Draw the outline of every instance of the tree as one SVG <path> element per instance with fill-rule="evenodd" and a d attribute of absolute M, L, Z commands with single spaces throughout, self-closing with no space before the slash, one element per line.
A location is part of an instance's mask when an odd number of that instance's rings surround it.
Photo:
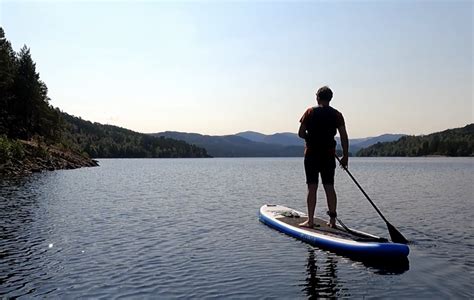
<path fill-rule="evenodd" d="M 38 122 L 38 112 L 43 100 L 43 91 L 39 79 L 39 75 L 36 71 L 36 67 L 31 57 L 29 49 L 25 46 L 24 46 L 18 55 L 18 68 L 14 78 L 13 89 L 15 97 L 12 107 L 12 111 L 14 118 L 9 134 L 11 137 L 27 139 L 34 135 Z"/>
<path fill-rule="evenodd" d="M 60 133 L 61 122 L 60 112 L 56 110 L 49 105 L 48 89 L 45 83 L 40 80 L 39 74 L 36 70 L 36 65 L 31 56 L 29 47 L 24 46 L 20 51 L 18 55 L 16 72 L 13 81 L 12 91 L 14 96 L 11 105 L 11 113 L 13 117 L 9 132 L 9 137 L 16 138 L 29 139 L 36 135 L 41 136 L 50 141 L 55 141 L 59 139 Z"/>
<path fill-rule="evenodd" d="M 2 27 L 0 27 L 0 134 L 7 134 L 11 121 L 11 104 L 13 100 L 13 93 L 12 89 L 17 65 L 15 53 L 12 48 L 11 44 L 5 37 L 4 31 Z"/>

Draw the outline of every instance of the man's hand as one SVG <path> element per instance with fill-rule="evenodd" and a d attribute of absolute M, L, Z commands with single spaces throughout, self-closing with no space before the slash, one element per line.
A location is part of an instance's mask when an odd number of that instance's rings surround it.
<path fill-rule="evenodd" d="M 348 167 L 348 156 L 344 156 L 340 159 L 340 163 L 341 167 L 343 167 L 345 169 L 349 168 Z"/>

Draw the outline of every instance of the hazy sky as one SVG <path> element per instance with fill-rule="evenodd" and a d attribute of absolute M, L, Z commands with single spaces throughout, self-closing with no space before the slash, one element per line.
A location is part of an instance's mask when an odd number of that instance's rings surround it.
<path fill-rule="evenodd" d="M 0 1 L 0 23 L 17 52 L 25 43 L 29 47 L 41 76 L 48 86 L 52 104 L 71 114 L 93 121 L 117 125 L 141 132 L 156 132 L 168 130 L 194 132 L 206 134 L 228 134 L 249 130 L 269 133 L 298 130 L 299 119 L 307 107 L 315 105 L 314 93 L 321 85 L 328 85 L 335 91 L 332 105 L 344 114 L 350 137 L 364 137 L 387 133 L 424 134 L 474 123 L 473 94 L 473 1 L 257 1 L 192 1 L 188 2 L 164 1 L 74 1 Z"/>

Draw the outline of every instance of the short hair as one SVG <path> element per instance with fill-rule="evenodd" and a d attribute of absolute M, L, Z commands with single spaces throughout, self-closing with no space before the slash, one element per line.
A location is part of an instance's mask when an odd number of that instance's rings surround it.
<path fill-rule="evenodd" d="M 327 86 L 324 86 L 317 90 L 317 92 L 316 95 L 319 100 L 325 101 L 330 102 L 333 96 L 333 93 L 331 89 Z"/>

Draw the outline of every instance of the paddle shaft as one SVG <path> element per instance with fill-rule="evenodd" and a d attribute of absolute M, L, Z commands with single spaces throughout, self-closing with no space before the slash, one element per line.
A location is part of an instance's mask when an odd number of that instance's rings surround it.
<path fill-rule="evenodd" d="M 407 244 L 409 241 L 391 224 L 390 224 L 370 198 L 360 185 L 347 168 L 346 166 L 343 166 L 344 169 L 348 174 L 361 191 L 377 212 L 385 222 L 391 238 L 393 242 L 398 243 Z M 339 162 L 340 163 L 342 162 L 336 154 L 335 156 Z"/>
<path fill-rule="evenodd" d="M 357 181 L 350 172 L 347 167 L 343 166 L 343 169 L 347 172 L 350 177 L 358 187 L 364 195 L 374 208 L 381 217 L 386 223 L 388 223 L 387 219 L 386 219 L 378 208 L 373 202 L 370 198 Z M 336 159 L 341 163 L 341 162 L 340 158 L 336 155 Z"/>

